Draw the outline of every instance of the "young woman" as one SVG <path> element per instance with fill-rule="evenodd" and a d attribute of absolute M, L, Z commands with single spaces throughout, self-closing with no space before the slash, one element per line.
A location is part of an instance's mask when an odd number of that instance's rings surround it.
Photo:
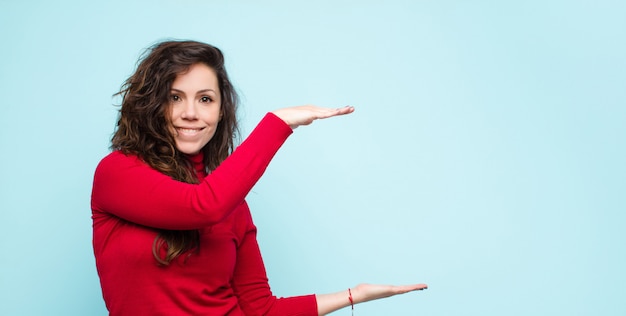
<path fill-rule="evenodd" d="M 153 46 L 140 61 L 135 72 L 125 83 L 119 93 L 123 98 L 116 130 L 112 139 L 112 152 L 101 161 L 95 172 L 92 195 L 93 243 L 97 268 L 106 305 L 111 315 L 323 315 L 350 305 L 415 290 L 425 289 L 427 285 L 391 286 L 362 284 L 336 293 L 282 298 L 275 297 L 270 290 L 256 238 L 256 232 L 245 197 L 261 176 L 276 152 L 296 127 L 309 124 L 316 120 L 353 113 L 354 107 L 332 109 L 309 105 L 280 109 L 266 114 L 246 140 L 235 149 L 237 96 L 227 76 L 221 51 L 211 45 L 192 41 L 166 41 Z"/>

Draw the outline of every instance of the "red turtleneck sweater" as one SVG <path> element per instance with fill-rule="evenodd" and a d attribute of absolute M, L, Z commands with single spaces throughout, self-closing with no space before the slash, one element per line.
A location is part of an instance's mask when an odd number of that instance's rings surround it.
<path fill-rule="evenodd" d="M 200 184 L 189 184 L 176 181 L 153 169 L 137 157 L 116 151 L 110 154 L 101 161 L 95 172 L 91 203 L 93 223 L 93 242 L 96 264 L 106 305 L 111 315 L 318 315 L 315 295 L 278 298 L 271 293 L 256 238 L 256 229 L 244 198 L 261 176 L 274 155 L 292 131 L 280 118 L 268 113 L 246 140 L 210 175 L 205 174 L 201 154 L 190 157 L 199 173 Z M 152 254 L 152 244 L 158 232 L 155 228 L 175 230 L 199 229 L 200 233 L 200 249 L 189 256 L 182 255 L 167 266 L 159 265 Z"/>

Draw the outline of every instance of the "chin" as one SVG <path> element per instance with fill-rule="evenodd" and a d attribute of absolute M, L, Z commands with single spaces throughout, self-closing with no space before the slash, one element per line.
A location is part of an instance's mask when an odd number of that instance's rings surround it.
<path fill-rule="evenodd" d="M 196 142 L 191 142 L 177 141 L 176 144 L 176 149 L 181 152 L 188 155 L 194 155 L 199 153 L 208 143 L 208 141 L 206 141 L 206 143 L 204 140 Z"/>
<path fill-rule="evenodd" d="M 201 151 L 202 147 L 181 147 L 177 146 L 178 151 L 188 155 L 193 155 L 197 154 Z"/>

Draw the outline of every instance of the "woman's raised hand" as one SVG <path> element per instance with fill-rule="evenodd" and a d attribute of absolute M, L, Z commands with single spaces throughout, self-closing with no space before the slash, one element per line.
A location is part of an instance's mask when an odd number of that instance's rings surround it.
<path fill-rule="evenodd" d="M 293 129 L 297 128 L 299 126 L 311 124 L 314 120 L 329 118 L 330 117 L 348 114 L 354 112 L 354 107 L 350 106 L 346 106 L 341 108 L 329 108 L 312 105 L 306 105 L 302 106 L 298 106 L 280 109 L 271 112 L 280 118 Z"/>

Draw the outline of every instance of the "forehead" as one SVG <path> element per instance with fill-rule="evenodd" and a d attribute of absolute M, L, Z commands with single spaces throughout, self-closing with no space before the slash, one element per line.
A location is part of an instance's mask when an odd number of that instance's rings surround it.
<path fill-rule="evenodd" d="M 172 84 L 172 88 L 183 90 L 196 90 L 211 89 L 217 91 L 218 85 L 218 81 L 216 73 L 214 69 L 205 64 L 199 63 L 191 66 L 184 72 L 178 74 Z"/>

